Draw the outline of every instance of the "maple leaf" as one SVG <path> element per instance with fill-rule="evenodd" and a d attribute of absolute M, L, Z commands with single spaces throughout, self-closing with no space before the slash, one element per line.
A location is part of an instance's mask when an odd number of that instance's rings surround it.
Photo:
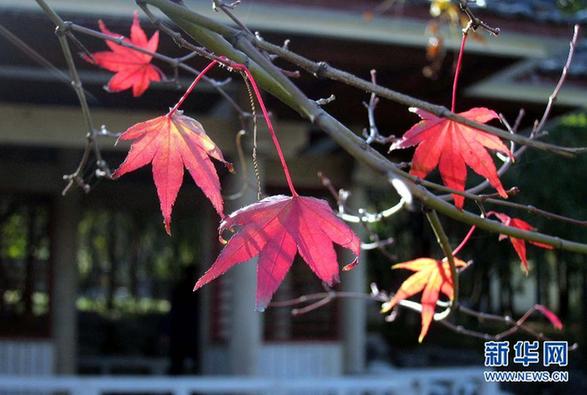
<path fill-rule="evenodd" d="M 413 108 L 409 110 L 415 112 L 420 116 L 421 120 L 405 133 L 403 137 L 392 145 L 390 150 L 417 146 L 412 161 L 411 174 L 417 177 L 424 178 L 438 165 L 444 185 L 463 192 L 465 187 L 468 166 L 478 174 L 486 178 L 504 199 L 508 197 L 499 179 L 494 162 L 486 149 L 498 151 L 513 158 L 511 153 L 498 137 L 448 119 L 438 117 L 423 110 Z M 458 115 L 480 123 L 485 123 L 498 117 L 495 112 L 486 108 L 473 108 Z M 458 208 L 462 208 L 464 203 L 464 196 L 453 194 L 455 204 Z"/>
<path fill-rule="evenodd" d="M 151 163 L 154 180 L 160 202 L 160 206 L 164 219 L 165 229 L 169 235 L 172 208 L 183 180 L 185 166 L 196 184 L 204 193 L 211 202 L 218 213 L 223 216 L 223 201 L 220 191 L 220 183 L 218 175 L 210 157 L 222 162 L 232 171 L 232 165 L 225 161 L 220 150 L 208 136 L 200 123 L 178 111 L 133 125 L 120 136 L 119 140 L 135 140 L 132 145 L 125 160 L 114 173 L 112 177 L 117 178 Z"/>
<path fill-rule="evenodd" d="M 421 258 L 393 265 L 391 269 L 405 269 L 416 272 L 405 280 L 390 301 L 383 304 L 382 311 L 384 313 L 388 312 L 401 301 L 410 297 L 422 291 L 421 303 L 422 307 L 421 316 L 421 330 L 418 341 L 422 342 L 428 331 L 434 315 L 436 305 L 441 292 L 452 301 L 454 294 L 454 290 L 451 275 L 450 265 L 446 259 L 441 261 L 430 258 Z M 454 261 L 457 268 L 466 266 L 465 262 L 455 257 Z"/>
<path fill-rule="evenodd" d="M 151 64 L 152 56 L 120 45 L 108 40 L 105 40 L 111 51 L 105 51 L 94 53 L 90 56 L 84 56 L 84 59 L 101 67 L 115 73 L 108 83 L 108 90 L 112 92 L 117 92 L 131 89 L 134 97 L 141 96 L 148 88 L 151 81 L 161 81 L 162 72 L 157 67 Z M 159 44 L 159 33 L 157 30 L 148 41 L 147 36 L 140 26 L 138 14 L 135 10 L 132 25 L 130 31 L 130 40 L 122 36 L 123 41 L 128 42 L 151 52 L 156 52 Z M 106 26 L 102 20 L 99 20 L 99 28 L 105 34 L 115 37 L 121 37 L 121 35 L 111 32 Z"/>
<path fill-rule="evenodd" d="M 500 235 L 499 239 L 502 240 L 509 237 L 513 247 L 520 259 L 522 268 L 525 273 L 528 274 L 528 263 L 526 253 L 526 244 L 525 240 L 520 239 L 504 235 Z M 512 218 L 505 214 L 496 212 L 488 212 L 487 216 L 495 215 L 504 225 L 509 226 L 528 231 L 534 231 L 537 230 L 525 221 L 518 218 Z M 530 244 L 546 249 L 553 249 L 553 246 L 544 243 L 529 241 Z"/>
<path fill-rule="evenodd" d="M 292 197 L 283 195 L 271 196 L 234 212 L 223 220 L 219 228 L 220 235 L 227 229 L 238 228 L 209 270 L 195 284 L 194 291 L 223 274 L 233 266 L 258 256 L 256 306 L 259 311 L 264 309 L 289 270 L 297 252 L 320 279 L 330 285 L 339 280 L 337 257 L 333 243 L 351 250 L 358 257 L 360 250 L 360 241 L 354 233 L 343 221 L 336 217 L 326 201 L 310 197 L 303 197 L 296 194 Z"/>

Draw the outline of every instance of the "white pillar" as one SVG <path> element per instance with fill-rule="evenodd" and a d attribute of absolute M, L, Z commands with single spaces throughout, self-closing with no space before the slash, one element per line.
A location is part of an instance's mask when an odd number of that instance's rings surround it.
<path fill-rule="evenodd" d="M 229 344 L 229 357 L 231 372 L 236 375 L 254 375 L 258 373 L 258 357 L 262 341 L 262 313 L 255 311 L 256 281 L 256 258 L 233 267 L 229 272 L 232 301 L 230 308 L 230 316 L 231 330 Z M 257 192 L 253 186 L 257 185 L 251 162 L 247 165 L 249 173 L 248 177 L 250 186 L 240 198 L 232 201 L 226 201 L 226 214 L 257 201 Z M 233 176 L 233 182 L 229 191 L 239 190 L 243 182 L 241 177 Z"/>
<path fill-rule="evenodd" d="M 54 198 L 52 217 L 51 244 L 52 273 L 51 322 L 52 336 L 55 348 L 55 374 L 76 374 L 77 366 L 77 312 L 76 308 L 77 288 L 77 234 L 80 211 L 79 193 L 75 190 L 71 190 L 66 197 L 58 196 Z"/>
<path fill-rule="evenodd" d="M 203 374 L 208 373 L 209 365 L 206 360 L 209 353 L 211 342 L 211 324 L 213 318 L 211 312 L 212 303 L 211 286 L 206 286 L 196 291 L 200 294 L 198 299 L 199 307 L 198 311 L 200 315 L 198 321 L 199 332 L 198 347 L 199 352 L 198 359 L 198 365 Z M 214 261 L 216 257 L 218 241 L 217 230 L 219 219 L 218 215 L 211 205 L 205 204 L 200 215 L 202 216 L 199 225 L 202 230 L 202 247 L 198 262 L 200 266 L 197 269 L 200 274 L 207 270 Z M 195 277 L 194 282 L 198 279 Z"/>
<path fill-rule="evenodd" d="M 343 345 L 343 369 L 345 374 L 359 374 L 364 372 L 366 365 L 366 302 L 364 299 L 346 298 L 342 300 L 342 323 Z M 342 290 L 349 292 L 360 292 L 364 293 L 368 292 L 368 288 L 366 280 L 366 267 L 367 263 L 366 252 L 363 251 L 360 258 L 359 265 L 352 270 L 341 274 Z M 350 205 L 355 208 L 365 207 L 365 195 L 361 186 L 351 189 L 351 198 Z M 360 226 L 353 226 L 354 230 L 361 239 L 365 240 L 364 229 Z M 353 254 L 345 252 L 343 255 L 346 263 L 350 262 Z"/>

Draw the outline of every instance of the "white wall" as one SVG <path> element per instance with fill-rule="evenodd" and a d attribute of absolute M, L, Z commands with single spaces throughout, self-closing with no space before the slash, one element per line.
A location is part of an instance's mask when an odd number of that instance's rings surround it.
<path fill-rule="evenodd" d="M 273 378 L 320 377 L 338 376 L 343 374 L 342 352 L 342 344 L 338 342 L 272 342 L 261 346 L 258 355 L 257 369 L 258 375 Z M 229 368 L 227 346 L 211 346 L 204 351 L 203 366 L 203 374 L 229 374 Z"/>
<path fill-rule="evenodd" d="M 17 375 L 30 376 L 49 375 L 53 373 L 54 363 L 54 348 L 52 343 L 48 341 L 35 341 L 27 340 L 23 341 L 9 340 L 0 340 L 0 375 Z"/>

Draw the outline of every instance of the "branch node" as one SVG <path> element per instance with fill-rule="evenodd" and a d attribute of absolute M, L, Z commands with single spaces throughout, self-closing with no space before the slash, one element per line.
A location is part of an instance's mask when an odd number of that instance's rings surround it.
<path fill-rule="evenodd" d="M 62 25 L 58 26 L 57 26 L 56 30 L 60 31 L 61 34 L 65 33 L 71 30 L 71 28 L 73 24 L 71 21 L 63 21 Z"/>
<path fill-rule="evenodd" d="M 334 94 L 331 94 L 330 96 L 326 98 L 322 98 L 315 101 L 316 103 L 317 104 L 321 106 L 326 105 L 336 100 L 336 98 Z"/>
<path fill-rule="evenodd" d="M 468 4 L 469 0 L 459 0 L 459 5 L 461 10 L 466 14 L 469 19 L 469 25 L 467 29 L 471 28 L 476 31 L 480 27 L 494 35 L 499 35 L 500 29 L 496 27 L 492 27 L 479 18 L 474 15 Z"/>
<path fill-rule="evenodd" d="M 321 61 L 317 63 L 317 66 L 313 74 L 316 78 L 320 79 L 324 78 L 324 75 L 323 75 L 329 68 L 330 67 L 328 63 L 324 61 Z"/>
<path fill-rule="evenodd" d="M 451 114 L 451 110 L 450 112 L 446 107 L 440 106 L 438 110 L 438 115 L 440 118 L 444 118 L 449 114 Z"/>

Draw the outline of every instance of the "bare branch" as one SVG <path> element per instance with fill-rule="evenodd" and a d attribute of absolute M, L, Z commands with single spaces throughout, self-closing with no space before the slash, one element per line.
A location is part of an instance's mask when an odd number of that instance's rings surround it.
<path fill-rule="evenodd" d="M 494 35 L 499 35 L 500 29 L 489 25 L 482 20 L 475 16 L 468 4 L 470 2 L 467 0 L 459 0 L 459 4 L 462 11 L 466 14 L 470 21 L 471 28 L 476 31 L 480 27 Z"/>
<path fill-rule="evenodd" d="M 366 137 L 366 143 L 371 144 L 375 142 L 386 145 L 394 142 L 396 139 L 395 135 L 385 136 L 381 135 L 377 126 L 375 116 L 375 110 L 379 100 L 375 93 L 371 93 L 369 102 L 363 104 L 367 110 L 368 115 L 369 129 L 368 133 L 364 132 L 364 137 Z M 377 84 L 376 75 L 376 70 L 372 69 L 370 72 L 371 76 L 371 80 L 373 84 Z"/>
<path fill-rule="evenodd" d="M 345 221 L 351 223 L 362 223 L 364 224 L 375 223 L 392 216 L 403 209 L 408 202 L 403 196 L 397 204 L 380 212 L 372 213 L 363 208 L 357 209 L 357 214 L 351 214 L 346 206 L 346 202 L 350 195 L 349 191 L 341 189 L 337 192 L 334 188 L 330 179 L 319 171 L 318 176 L 321 180 L 322 184 L 326 187 L 337 202 L 338 210 L 338 216 Z"/>
<path fill-rule="evenodd" d="M 495 334 L 487 333 L 469 329 L 443 318 L 440 313 L 435 313 L 435 321 L 456 333 L 485 340 L 501 340 L 509 337 L 521 331 L 533 338 L 540 340 L 551 340 L 544 333 L 536 331 L 527 324 L 529 318 L 537 309 L 533 307 L 517 320 L 512 319 L 511 317 L 479 312 L 459 304 L 454 304 L 452 309 L 455 313 L 459 312 L 476 318 L 479 322 L 490 321 L 502 323 L 508 328 Z M 322 292 L 304 295 L 293 299 L 271 302 L 269 306 L 275 308 L 294 307 L 291 314 L 300 315 L 320 308 L 337 299 L 360 299 L 380 303 L 384 303 L 390 300 L 391 295 L 379 290 L 376 284 L 371 284 L 371 294 L 356 292 L 349 292 L 330 290 Z M 399 307 L 418 313 L 422 312 L 422 307 L 420 303 L 409 300 L 403 300 L 398 303 Z M 440 301 L 436 304 L 442 308 L 446 308 L 448 304 Z M 570 350 L 578 349 L 577 343 L 571 345 Z M 396 315 L 393 310 L 391 315 Z"/>
<path fill-rule="evenodd" d="M 68 67 L 73 87 L 79 100 L 82 114 L 87 131 L 86 136 L 86 142 L 83 154 L 79 164 L 75 171 L 71 174 L 64 176 L 64 180 L 68 182 L 62 193 L 65 195 L 75 183 L 85 192 L 89 192 L 90 186 L 83 180 L 83 173 L 93 151 L 96 158 L 96 175 L 99 176 L 111 177 L 111 173 L 106 163 L 103 159 L 95 140 L 96 133 L 87 100 L 66 35 L 66 23 L 48 5 L 44 0 L 36 0 L 45 13 L 56 26 L 56 33 L 64 56 Z"/>
<path fill-rule="evenodd" d="M 323 106 L 331 103 L 336 100 L 336 96 L 333 94 L 332 93 L 329 97 L 316 100 L 316 103 L 321 106 Z"/>
<path fill-rule="evenodd" d="M 540 121 L 536 125 L 533 129 L 533 133 L 537 133 L 543 130 L 543 128 L 550 115 L 552 108 L 565 81 L 572 62 L 578 40 L 580 31 L 580 27 L 577 23 L 574 27 L 573 34 L 572 38 L 569 44 L 569 50 L 566 62 L 563 68 L 560 78 L 548 100 L 548 102 L 542 117 Z"/>
<path fill-rule="evenodd" d="M 477 123 L 451 112 L 444 107 L 428 103 L 415 98 L 365 80 L 331 66 L 325 62 L 315 62 L 293 52 L 265 41 L 255 40 L 251 41 L 254 45 L 277 55 L 281 58 L 294 64 L 319 78 L 327 78 L 338 81 L 363 91 L 374 93 L 378 96 L 407 106 L 420 108 L 437 116 L 446 118 L 516 143 L 566 156 L 570 156 L 587 152 L 587 147 L 566 147 L 553 145 L 508 132 L 489 125 Z"/>

